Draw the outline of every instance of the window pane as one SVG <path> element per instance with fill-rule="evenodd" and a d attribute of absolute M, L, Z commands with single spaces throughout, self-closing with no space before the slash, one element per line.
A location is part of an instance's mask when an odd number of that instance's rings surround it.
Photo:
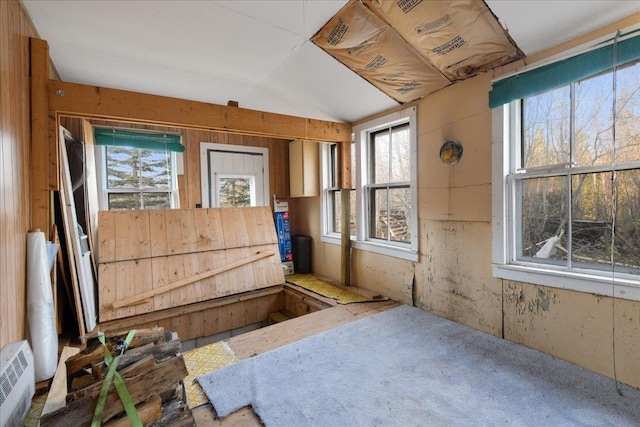
<path fill-rule="evenodd" d="M 616 162 L 622 162 L 640 160 L 640 62 L 631 66 L 619 69 L 617 73 L 617 82 L 616 87 L 617 91 L 616 110 Z"/>
<path fill-rule="evenodd" d="M 389 182 L 406 182 L 410 181 L 410 132 L 409 125 L 406 125 L 394 128 L 392 131 L 391 154 L 392 152 L 391 173 L 391 178 Z"/>
<path fill-rule="evenodd" d="M 371 135 L 372 141 L 370 153 L 371 157 L 371 166 L 372 164 L 371 173 L 371 183 L 385 183 L 389 182 L 389 162 L 390 144 L 389 131 L 383 131 Z"/>
<path fill-rule="evenodd" d="M 170 193 L 160 193 L 154 192 L 152 193 L 142 193 L 143 207 L 145 209 L 171 209 L 171 197 Z"/>
<path fill-rule="evenodd" d="M 550 178 L 537 178 L 524 180 L 520 183 L 519 202 L 521 209 L 521 221 L 519 237 L 519 255 L 527 257 L 536 257 L 542 259 L 565 259 L 565 253 L 558 246 L 567 249 L 566 238 L 567 204 L 566 177 L 552 177 Z"/>
<path fill-rule="evenodd" d="M 106 146 L 106 153 L 107 181 L 107 188 L 139 188 L 140 182 L 139 172 L 140 158 L 140 153 L 138 149 L 133 149 L 124 147 Z"/>
<path fill-rule="evenodd" d="M 251 188 L 253 180 L 249 177 L 218 177 L 218 187 L 219 207 L 247 207 L 251 206 Z"/>
<path fill-rule="evenodd" d="M 141 197 L 140 193 L 108 193 L 108 210 L 128 210 L 141 209 Z"/>
<path fill-rule="evenodd" d="M 525 99 L 523 103 L 522 168 L 528 168 L 546 165 L 564 164 L 570 161 L 569 153 L 570 121 L 570 90 L 568 86 Z"/>
<path fill-rule="evenodd" d="M 371 206 L 370 211 L 370 237 L 387 240 L 388 236 L 388 223 L 389 219 L 387 215 L 388 211 L 387 207 L 388 195 L 387 189 L 381 189 L 372 189 L 370 193 Z"/>
<path fill-rule="evenodd" d="M 332 204 L 333 220 L 331 225 L 332 229 L 329 231 L 336 233 L 341 233 L 342 214 L 341 193 L 340 191 L 330 191 L 330 200 Z M 355 235 L 356 231 L 356 224 L 355 220 L 356 216 L 356 194 L 355 190 L 350 190 L 350 235 Z"/>
<path fill-rule="evenodd" d="M 171 170 L 170 153 L 166 151 L 146 150 L 140 150 L 141 162 L 141 184 L 142 188 L 169 189 L 171 182 Z"/>
<path fill-rule="evenodd" d="M 613 98 L 612 94 L 613 74 L 609 73 L 575 83 L 575 127 L 574 156 L 573 160 L 579 166 L 587 166 L 612 162 L 613 144 L 613 121 L 612 117 L 613 111 Z"/>
<path fill-rule="evenodd" d="M 574 263 L 582 263 L 610 265 L 612 197 L 611 172 L 599 173 L 577 175 L 572 178 L 572 197 L 573 201 L 572 212 L 572 259 Z"/>
<path fill-rule="evenodd" d="M 335 233 L 341 233 L 342 212 L 341 195 L 339 191 L 330 191 L 330 197 L 332 205 L 333 218 L 331 231 Z"/>
<path fill-rule="evenodd" d="M 409 229 L 411 208 L 410 189 L 404 187 L 402 188 L 393 188 L 389 189 L 389 205 L 390 209 L 389 216 L 389 230 L 390 240 L 400 242 L 411 242 L 411 237 Z"/>
<path fill-rule="evenodd" d="M 338 186 L 337 174 L 338 166 L 338 145 L 333 143 L 330 147 L 329 156 L 330 167 L 329 168 L 329 187 L 334 188 Z"/>
<path fill-rule="evenodd" d="M 618 271 L 624 271 L 624 267 L 635 270 L 634 272 L 638 274 L 640 266 L 640 170 L 616 171 L 616 192 L 617 198 L 616 209 L 615 228 L 616 234 L 615 239 L 614 268 Z"/>

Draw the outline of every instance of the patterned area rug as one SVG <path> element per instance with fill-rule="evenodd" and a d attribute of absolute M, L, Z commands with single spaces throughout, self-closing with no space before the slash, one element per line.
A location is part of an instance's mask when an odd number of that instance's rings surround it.
<path fill-rule="evenodd" d="M 312 274 L 292 274 L 294 275 L 285 276 L 286 282 L 297 285 L 311 291 L 326 297 L 334 299 L 340 304 L 347 304 L 360 302 L 377 301 L 387 300 L 389 298 L 369 298 L 327 283 L 319 279 Z"/>
<path fill-rule="evenodd" d="M 235 355 L 226 342 L 221 341 L 188 351 L 184 353 L 184 358 L 189 374 L 184 381 L 188 404 L 191 409 L 209 402 L 199 384 L 194 381 L 196 377 L 236 363 L 238 360 Z"/>

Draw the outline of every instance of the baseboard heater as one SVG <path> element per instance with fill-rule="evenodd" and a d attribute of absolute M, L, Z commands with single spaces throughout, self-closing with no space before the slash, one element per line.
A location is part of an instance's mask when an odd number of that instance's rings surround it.
<path fill-rule="evenodd" d="M 5 345 L 0 351 L 0 426 L 22 426 L 31 405 L 31 401 L 35 393 L 35 376 L 33 355 L 27 340 Z"/>

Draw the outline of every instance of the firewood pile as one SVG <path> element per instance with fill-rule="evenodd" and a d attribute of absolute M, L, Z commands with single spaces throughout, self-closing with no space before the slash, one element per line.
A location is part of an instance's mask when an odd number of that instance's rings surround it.
<path fill-rule="evenodd" d="M 142 424 L 146 426 L 194 426 L 195 422 L 187 404 L 182 381 L 188 374 L 181 350 L 181 345 L 175 333 L 165 333 L 163 328 L 138 330 L 122 355 L 117 366 L 117 371 L 125 384 Z M 98 339 L 89 339 L 85 350 L 67 359 L 67 385 L 66 406 L 43 416 L 40 422 L 42 427 L 63 425 L 76 426 L 90 425 L 98 402 L 98 397 L 108 371 L 104 356 L 104 347 Z M 101 416 L 103 426 L 128 426 L 130 423 L 120 397 L 112 383 Z M 105 336 L 105 343 L 112 355 L 119 354 L 124 339 L 127 333 Z"/>

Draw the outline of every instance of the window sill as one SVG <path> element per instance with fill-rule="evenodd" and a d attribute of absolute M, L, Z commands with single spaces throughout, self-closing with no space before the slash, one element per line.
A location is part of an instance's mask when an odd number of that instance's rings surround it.
<path fill-rule="evenodd" d="M 547 266 L 538 266 L 510 264 L 492 264 L 493 277 L 551 287 L 565 289 L 635 301 L 640 301 L 640 281 L 633 279 L 631 275 L 625 274 L 615 275 L 615 279 L 609 276 L 575 272 L 561 269 L 551 269 Z"/>
<path fill-rule="evenodd" d="M 418 253 L 410 249 L 403 248 L 369 242 L 356 241 L 353 235 L 351 237 L 351 247 L 355 249 L 367 251 L 383 255 L 402 259 L 413 262 L 418 262 Z M 321 235 L 321 241 L 325 243 L 340 245 L 341 243 L 341 238 L 333 235 Z"/>

